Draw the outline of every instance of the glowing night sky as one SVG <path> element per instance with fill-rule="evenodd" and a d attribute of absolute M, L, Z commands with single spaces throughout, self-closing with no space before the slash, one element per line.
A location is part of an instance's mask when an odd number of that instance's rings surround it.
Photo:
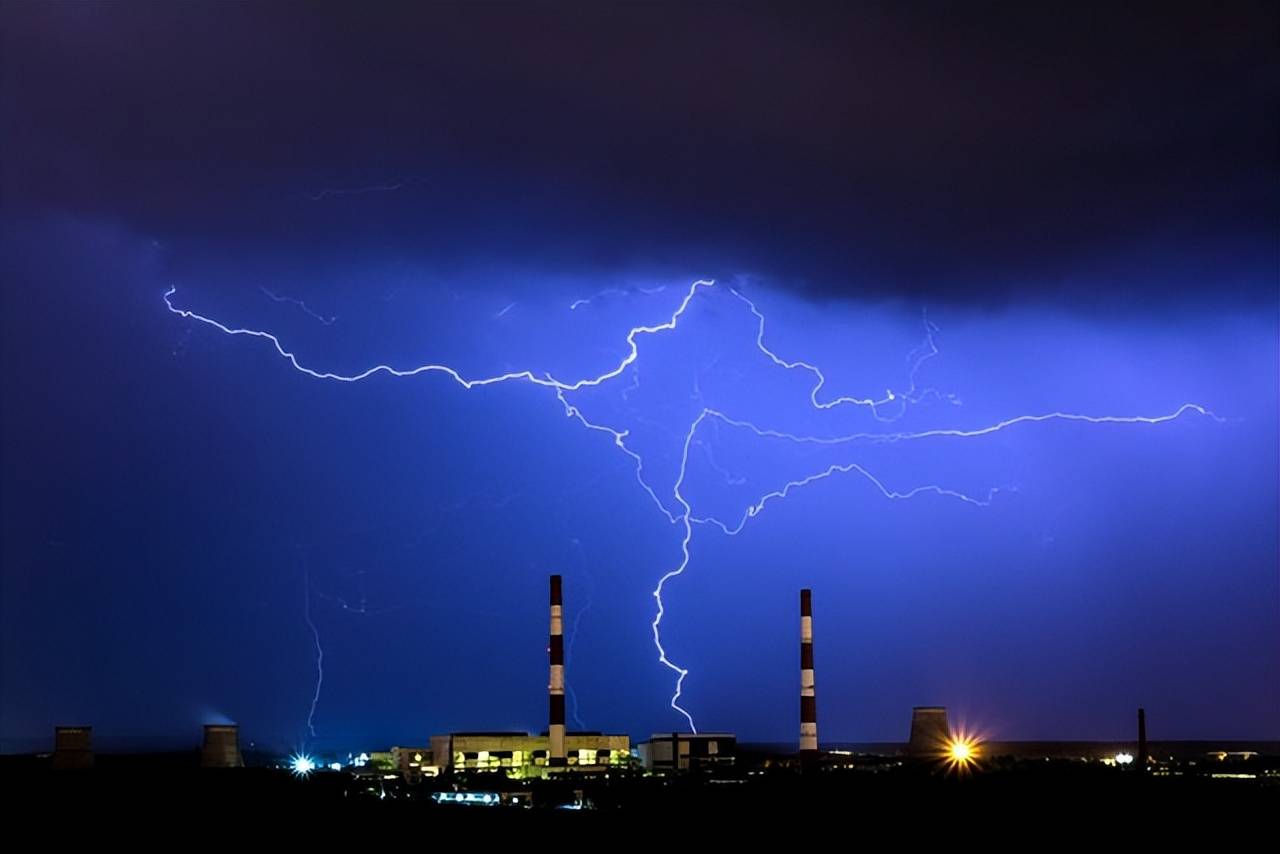
<path fill-rule="evenodd" d="M 970 728 L 1000 739 L 1121 739 L 1144 704 L 1153 738 L 1280 738 L 1280 353 L 1277 232 L 1280 221 L 1280 17 L 1269 4 L 1115 10 L 1103 5 L 727 5 L 391 7 L 373 16 L 331 6 L 5 5 L 1 48 L 3 375 L 0 381 L 0 750 L 41 745 L 55 723 L 90 723 L 103 746 L 189 745 L 204 721 L 238 720 L 245 741 L 293 749 L 369 749 L 453 730 L 545 728 L 547 574 L 565 576 L 570 726 L 642 734 L 688 727 L 671 694 L 701 729 L 732 730 L 745 740 L 792 741 L 798 728 L 798 587 L 813 587 L 819 730 L 823 742 L 905 739 L 911 705 L 944 704 Z M 660 638 L 671 667 L 654 647 L 655 587 L 664 576 Z"/>

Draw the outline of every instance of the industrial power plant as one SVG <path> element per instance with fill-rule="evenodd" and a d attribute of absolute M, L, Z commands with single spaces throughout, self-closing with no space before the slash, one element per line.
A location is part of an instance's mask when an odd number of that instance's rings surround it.
<path fill-rule="evenodd" d="M 565 671 L 563 625 L 563 578 L 558 574 L 549 577 L 549 640 L 548 727 L 545 735 L 504 732 L 459 732 L 431 737 L 431 764 L 423 766 L 429 774 L 452 770 L 501 770 L 513 776 L 536 776 L 565 770 L 598 772 L 625 767 L 635 760 L 648 772 L 704 770 L 733 766 L 737 753 L 737 737 L 731 733 L 703 733 L 687 732 L 655 733 L 632 752 L 629 735 L 592 732 L 567 732 L 565 722 Z M 819 760 L 813 646 L 812 591 L 800 590 L 800 686 L 798 760 L 811 767 Z"/>
<path fill-rule="evenodd" d="M 549 576 L 547 727 L 543 733 L 475 730 L 432 735 L 418 746 L 398 746 L 364 755 L 365 760 L 349 763 L 360 777 L 390 771 L 409 782 L 474 773 L 495 773 L 513 780 L 535 780 L 567 775 L 604 775 L 633 772 L 663 775 L 688 772 L 721 773 L 735 769 L 742 755 L 738 737 L 730 732 L 659 732 L 634 745 L 629 734 L 568 730 L 566 726 L 563 579 L 559 574 Z M 799 590 L 799 695 L 797 740 L 792 751 L 772 754 L 767 764 L 811 772 L 834 767 L 848 767 L 851 751 L 842 748 L 824 752 L 819 744 L 814 643 L 814 618 L 812 589 Z M 912 709 L 907 742 L 887 752 L 903 761 L 946 760 L 965 767 L 977 759 L 978 743 L 951 730 L 945 706 L 919 706 Z M 204 725 L 198 766 L 207 769 L 244 769 L 238 724 L 223 722 Z M 51 766 L 55 769 L 85 769 L 94 767 L 91 726 L 58 726 Z M 346 768 L 343 762 L 326 762 L 298 753 L 286 760 L 295 773 Z M 1144 712 L 1139 710 L 1139 764 L 1147 762 Z"/>
<path fill-rule="evenodd" d="M 513 777 L 543 776 L 565 771 L 600 772 L 624 768 L 635 763 L 649 772 L 668 772 L 731 767 L 737 754 L 737 737 L 731 733 L 658 732 L 632 749 L 629 735 L 594 732 L 567 732 L 565 721 L 565 688 L 563 576 L 553 574 L 549 579 L 549 639 L 548 726 L 545 735 L 516 732 L 459 732 L 432 736 L 420 768 L 422 773 L 437 774 L 447 771 L 478 770 L 502 771 Z M 801 590 L 800 697 L 799 757 L 807 763 L 817 762 L 818 752 L 814 682 L 811 590 Z"/>
<path fill-rule="evenodd" d="M 226 793 L 268 785 L 261 773 L 281 773 L 294 782 L 314 780 L 322 797 L 424 800 L 434 808 L 496 807 L 589 809 L 663 803 L 674 797 L 719 798 L 724 786 L 750 786 L 755 798 L 791 798 L 820 786 L 866 786 L 888 774 L 909 779 L 953 778 L 1028 767 L 1026 763 L 1074 763 L 1147 778 L 1195 771 L 1216 778 L 1280 779 L 1280 768 L 1251 746 L 1225 744 L 1206 749 L 1199 745 L 1162 744 L 1157 752 L 1147 740 L 1145 709 L 1138 709 L 1136 744 L 983 743 L 970 734 L 954 731 L 944 706 L 913 707 L 904 743 L 824 746 L 819 742 L 812 589 L 799 590 L 799 694 L 797 739 L 788 746 L 742 744 L 734 732 L 658 732 L 634 745 L 629 734 L 567 730 L 565 701 L 564 580 L 556 574 L 549 577 L 547 725 L 543 733 L 473 730 L 432 735 L 419 743 L 339 756 L 312 755 L 300 750 L 286 756 L 242 751 L 239 724 L 227 721 L 205 724 L 198 753 L 184 767 L 203 778 L 197 787 Z M 96 754 L 91 725 L 56 726 L 53 751 L 43 766 L 55 779 L 109 780 L 131 768 L 126 758 Z"/>
<path fill-rule="evenodd" d="M 497 772 L 513 779 L 532 779 L 564 774 L 599 774 L 633 769 L 657 774 L 732 769 L 739 755 L 738 736 L 729 732 L 660 732 L 633 746 L 629 734 L 567 730 L 565 698 L 566 674 L 562 575 L 549 576 L 548 701 L 547 730 L 542 733 L 474 730 L 432 735 L 419 747 L 396 746 L 385 752 L 391 761 L 364 763 L 360 767 L 390 767 L 412 780 L 466 772 Z M 823 760 L 818 739 L 812 590 L 805 588 L 799 594 L 799 705 L 798 740 L 791 761 L 799 768 L 815 769 Z M 198 766 L 207 769 L 237 769 L 246 765 L 241 749 L 238 723 L 221 722 L 204 725 Z M 937 755 L 951 740 L 944 708 L 922 706 L 914 710 L 905 756 L 920 757 Z M 58 726 L 51 766 L 57 769 L 85 769 L 94 766 L 91 726 Z M 306 771 L 327 766 L 307 758 Z"/>

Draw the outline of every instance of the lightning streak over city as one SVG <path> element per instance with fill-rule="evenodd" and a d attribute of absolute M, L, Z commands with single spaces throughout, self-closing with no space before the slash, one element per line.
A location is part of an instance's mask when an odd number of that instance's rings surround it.
<path fill-rule="evenodd" d="M 1065 412 L 1019 414 L 977 428 L 884 432 L 860 432 L 829 436 L 802 435 L 735 417 L 720 409 L 704 406 L 683 433 L 677 475 L 669 485 L 655 484 L 648 477 L 645 457 L 630 444 L 631 431 L 590 420 L 568 395 L 606 385 L 635 366 L 640 358 L 640 337 L 675 332 L 695 297 L 716 287 L 712 280 L 694 281 L 665 321 L 632 327 L 625 336 L 625 354 L 608 370 L 571 381 L 558 379 L 548 372 L 528 369 L 472 378 L 447 365 L 430 363 L 404 369 L 380 364 L 349 375 L 310 368 L 272 332 L 229 325 L 173 304 L 174 286 L 164 294 L 164 302 L 171 313 L 211 327 L 227 335 L 265 339 L 294 370 L 316 379 L 353 383 L 381 374 L 403 378 L 438 372 L 468 390 L 512 382 L 525 383 L 552 391 L 567 416 L 589 431 L 602 434 L 633 463 L 636 480 L 667 521 L 679 529 L 679 561 L 660 576 L 653 592 L 656 610 L 650 627 L 659 662 L 676 676 L 670 706 L 696 731 L 693 715 L 680 703 L 688 670 L 671 659 L 663 644 L 661 628 L 666 609 L 664 591 L 668 582 L 688 571 L 695 528 L 712 527 L 727 536 L 736 536 L 768 507 L 816 483 L 837 475 L 856 474 L 881 496 L 894 501 L 926 497 L 946 498 L 979 508 L 988 506 L 1003 487 L 992 486 L 977 496 L 939 484 L 891 485 L 885 473 L 874 473 L 860 461 L 834 462 L 758 495 L 744 507 L 739 517 L 726 520 L 697 512 L 686 491 L 691 449 L 704 425 L 716 421 L 766 440 L 817 446 L 869 445 L 943 439 L 975 439 L 1024 425 L 1056 421 L 1125 425 L 1157 425 L 1193 414 L 1220 420 L 1201 404 L 1184 403 L 1169 413 L 1154 415 L 1093 415 Z M 930 396 L 957 405 L 958 399 L 916 384 L 922 366 L 939 353 L 935 343 L 936 326 L 925 317 L 925 341 L 907 357 L 907 387 L 902 391 L 887 390 L 883 395 L 822 397 L 828 378 L 816 364 L 780 356 L 766 342 L 764 313 L 738 290 L 723 287 L 756 318 L 755 349 L 777 368 L 807 373 L 815 379 L 807 394 L 811 408 L 820 414 L 844 406 L 865 408 L 880 422 L 897 421 L 909 407 Z M 580 299 L 569 308 L 585 306 L 589 301 Z M 635 389 L 638 376 L 626 390 Z M 315 712 L 313 701 L 308 727 Z"/>

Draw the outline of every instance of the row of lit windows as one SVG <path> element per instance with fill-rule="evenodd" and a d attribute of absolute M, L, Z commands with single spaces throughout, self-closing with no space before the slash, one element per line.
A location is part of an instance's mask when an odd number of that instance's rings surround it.
<path fill-rule="evenodd" d="M 548 751 L 543 750 L 529 751 L 513 750 L 511 751 L 481 751 L 470 753 L 458 751 L 454 755 L 454 765 L 460 767 L 489 768 L 493 769 L 519 767 L 528 763 L 540 766 L 548 765 Z M 569 752 L 566 758 L 569 765 L 612 765 L 625 764 L 630 754 L 621 751 L 582 749 Z"/>

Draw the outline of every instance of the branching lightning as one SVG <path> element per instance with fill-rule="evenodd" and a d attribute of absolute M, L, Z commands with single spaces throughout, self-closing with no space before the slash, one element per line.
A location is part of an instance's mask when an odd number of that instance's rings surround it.
<path fill-rule="evenodd" d="M 301 364 L 295 354 L 287 350 L 273 333 L 245 328 L 233 328 L 189 310 L 174 308 L 171 299 L 177 288 L 172 286 L 163 296 L 166 304 L 171 313 L 209 325 L 228 335 L 255 337 L 270 341 L 280 356 L 286 359 L 297 370 L 314 378 L 345 382 L 358 382 L 381 373 L 403 378 L 430 373 L 443 373 L 468 390 L 475 388 L 518 380 L 562 391 L 574 391 L 599 386 L 620 375 L 638 358 L 637 336 L 674 330 L 698 290 L 711 287 L 714 283 L 709 280 L 700 280 L 693 283 L 676 310 L 668 321 L 656 325 L 633 327 L 626 336 L 629 352 L 616 367 L 598 375 L 568 383 L 561 382 L 548 374 L 538 375 L 529 370 L 511 372 L 483 378 L 467 379 L 452 367 L 438 364 L 426 364 L 407 369 L 398 369 L 382 363 L 355 374 L 347 375 L 315 370 Z"/>
<path fill-rule="evenodd" d="M 831 436 L 802 435 L 756 424 L 704 405 L 683 436 L 679 468 L 667 500 L 647 478 L 644 457 L 627 443 L 631 431 L 591 421 L 569 397 L 573 392 L 600 387 L 631 370 L 633 383 L 622 390 L 624 396 L 638 384 L 639 337 L 675 331 L 696 295 L 715 286 L 712 280 L 693 281 L 667 320 L 656 324 L 635 326 L 625 335 L 626 351 L 616 365 L 600 373 L 567 383 L 547 373 L 524 370 L 471 379 L 443 363 L 401 368 L 380 364 L 351 375 L 309 368 L 271 332 L 231 326 L 172 304 L 175 287 L 163 294 L 167 308 L 176 315 L 205 324 L 231 336 L 245 336 L 266 340 L 295 370 L 317 379 L 353 383 L 381 374 L 402 378 L 439 372 L 467 390 L 510 382 L 523 382 L 552 390 L 567 416 L 587 430 L 608 436 L 613 445 L 631 460 L 637 482 L 668 521 L 680 531 L 680 561 L 660 577 L 654 590 L 655 614 L 651 627 L 659 662 L 676 675 L 670 705 L 696 733 L 694 718 L 679 702 L 689 670 L 670 659 L 661 639 L 661 624 L 666 611 L 663 595 L 667 583 L 688 570 L 695 528 L 708 526 L 733 537 L 768 507 L 813 484 L 837 475 L 856 474 L 888 500 L 905 500 L 927 495 L 951 499 L 978 507 L 988 506 L 1000 489 L 991 487 L 985 494 L 970 495 L 935 483 L 894 488 L 859 462 L 833 463 L 758 496 L 744 508 L 740 517 L 727 520 L 697 514 L 685 491 L 690 453 L 703 426 L 713 422 L 750 433 L 760 439 L 818 446 L 867 445 L 941 439 L 974 439 L 1025 424 L 1060 421 L 1096 424 L 1158 425 L 1192 413 L 1222 421 L 1200 404 L 1186 403 L 1169 413 L 1155 416 L 1115 415 L 1097 416 L 1063 412 L 1019 415 L 978 428 L 885 432 L 862 432 Z M 939 353 L 935 342 L 936 326 L 924 316 L 925 340 L 907 356 L 907 389 L 886 391 L 882 396 L 822 396 L 828 379 L 819 367 L 806 361 L 783 358 L 766 344 L 766 317 L 754 303 L 734 288 L 725 288 L 756 318 L 755 348 L 776 367 L 809 374 L 814 380 L 807 397 L 813 409 L 821 412 L 845 406 L 865 407 L 876 420 L 889 423 L 901 417 L 910 406 L 930 397 L 958 405 L 958 399 L 930 388 L 920 389 L 916 380 L 923 365 Z M 317 634 L 317 666 L 323 679 L 323 655 Z M 307 723 L 314 736 L 313 720 L 320 681 Z M 579 299 L 569 306 L 572 310 L 587 305 L 592 299 Z M 307 621 L 315 631 L 310 615 L 309 580 Z"/>

